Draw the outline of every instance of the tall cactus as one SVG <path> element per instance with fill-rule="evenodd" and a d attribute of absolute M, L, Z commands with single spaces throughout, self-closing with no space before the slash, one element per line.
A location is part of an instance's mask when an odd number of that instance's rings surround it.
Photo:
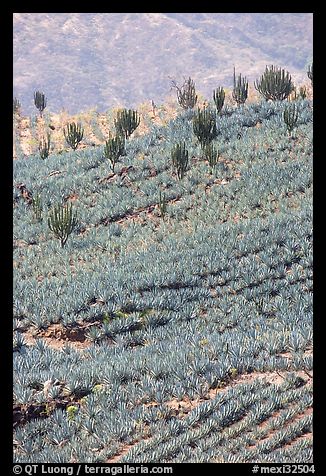
<path fill-rule="evenodd" d="M 67 124 L 65 129 L 64 130 L 64 136 L 66 141 L 70 147 L 74 150 L 76 150 L 84 135 L 84 130 L 81 124 L 82 123 L 77 123 L 77 124 L 74 122 Z"/>
<path fill-rule="evenodd" d="M 186 80 L 185 80 L 182 86 L 178 87 L 175 81 L 172 81 L 172 85 L 177 91 L 177 99 L 180 106 L 184 109 L 192 109 L 195 107 L 198 98 L 196 94 L 195 86 L 195 82 L 190 77 Z"/>
<path fill-rule="evenodd" d="M 311 66 L 308 67 L 307 75 L 308 77 L 311 81 L 311 85 L 313 86 L 313 64 L 312 62 Z"/>
<path fill-rule="evenodd" d="M 264 97 L 266 101 L 271 100 L 275 101 L 280 100 L 284 100 L 291 94 L 294 89 L 294 86 L 292 82 L 291 75 L 283 69 L 272 66 L 266 66 L 265 72 L 263 74 L 260 79 L 254 82 L 255 89 Z"/>
<path fill-rule="evenodd" d="M 235 101 L 236 102 L 238 107 L 246 102 L 248 95 L 248 82 L 246 77 L 241 77 L 241 72 L 237 79 L 235 73 L 235 69 L 234 67 L 233 84 L 233 89 L 232 96 Z"/>
<path fill-rule="evenodd" d="M 283 113 L 283 118 L 287 128 L 289 134 L 291 134 L 293 129 L 296 127 L 298 120 L 299 115 L 298 110 L 298 109 L 295 103 L 289 103 L 291 104 L 287 105 Z"/>
<path fill-rule="evenodd" d="M 137 111 L 129 109 L 123 109 L 117 112 L 117 117 L 114 121 L 115 126 L 117 135 L 124 136 L 127 140 L 136 129 L 140 123 L 140 118 Z"/>
<path fill-rule="evenodd" d="M 213 90 L 213 99 L 216 106 L 217 112 L 220 113 L 223 107 L 225 99 L 225 92 L 223 88 L 224 87 L 220 87 L 215 90 Z"/>
<path fill-rule="evenodd" d="M 164 221 L 165 217 L 167 210 L 167 203 L 165 193 L 162 194 L 161 189 L 159 192 L 159 200 L 158 207 L 160 211 L 160 215 Z"/>
<path fill-rule="evenodd" d="M 69 236 L 74 230 L 77 224 L 77 212 L 73 212 L 72 208 L 72 204 L 68 204 L 64 206 L 59 205 L 55 206 L 53 210 L 49 213 L 48 220 L 48 224 L 49 228 L 60 241 L 62 249 L 66 243 Z"/>
<path fill-rule="evenodd" d="M 202 110 L 198 109 L 193 118 L 193 131 L 197 138 L 200 143 L 202 149 L 204 149 L 211 141 L 217 137 L 216 114 L 206 107 Z"/>
<path fill-rule="evenodd" d="M 123 155 L 125 148 L 125 138 L 122 136 L 117 135 L 119 136 L 114 137 L 110 137 L 106 142 L 106 144 L 104 148 L 104 154 L 107 159 L 111 162 L 111 167 L 113 174 L 114 172 L 115 166 L 119 159 L 121 155 Z"/>
<path fill-rule="evenodd" d="M 35 194 L 32 198 L 32 205 L 34 216 L 37 221 L 42 221 L 42 212 L 43 208 L 41 198 L 39 194 Z"/>
<path fill-rule="evenodd" d="M 13 113 L 16 114 L 20 114 L 21 108 L 21 104 L 19 100 L 15 97 L 14 99 L 13 97 Z"/>
<path fill-rule="evenodd" d="M 35 92 L 34 93 L 34 103 L 36 107 L 39 111 L 40 113 L 41 118 L 43 114 L 43 112 L 47 104 L 47 100 L 43 92 L 37 91 Z"/>
<path fill-rule="evenodd" d="M 188 152 L 186 149 L 185 143 L 177 143 L 173 148 L 171 152 L 172 163 L 177 175 L 178 179 L 181 180 L 184 176 L 188 168 L 188 164 L 189 160 L 188 156 Z"/>
<path fill-rule="evenodd" d="M 40 141 L 38 146 L 41 159 L 43 160 L 47 158 L 49 155 L 51 142 L 51 138 L 50 133 L 47 133 L 47 137 L 45 137 L 43 136 Z"/>
<path fill-rule="evenodd" d="M 211 168 L 211 173 L 216 168 L 218 161 L 218 157 L 219 155 L 218 150 L 214 145 L 213 143 L 209 143 L 204 149 L 204 155 L 208 162 Z"/>

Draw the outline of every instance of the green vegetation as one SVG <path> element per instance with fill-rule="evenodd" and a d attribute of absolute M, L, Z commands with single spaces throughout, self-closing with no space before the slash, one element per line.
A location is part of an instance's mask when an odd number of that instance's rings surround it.
<path fill-rule="evenodd" d="M 202 150 L 213 140 L 217 137 L 216 115 L 213 111 L 208 108 L 202 110 L 198 109 L 193 118 L 193 131 L 197 138 L 200 143 Z"/>
<path fill-rule="evenodd" d="M 68 238 L 73 231 L 76 227 L 77 223 L 77 212 L 73 211 L 72 204 L 66 204 L 65 206 L 57 205 L 53 209 L 49 214 L 48 219 L 48 228 L 52 231 L 56 238 L 60 240 L 61 247 L 63 248 L 66 243 Z"/>
<path fill-rule="evenodd" d="M 248 82 L 246 78 L 247 77 L 242 77 L 241 74 L 236 78 L 235 69 L 234 67 L 233 84 L 233 89 L 232 96 L 238 107 L 242 105 L 246 102 L 248 95 Z"/>
<path fill-rule="evenodd" d="M 136 130 L 140 123 L 140 118 L 137 111 L 129 109 L 125 109 L 118 111 L 117 116 L 114 122 L 116 130 L 118 136 L 122 136 L 128 139 L 132 133 Z"/>
<path fill-rule="evenodd" d="M 291 104 L 287 105 L 283 113 L 283 118 L 287 128 L 289 134 L 291 134 L 293 130 L 297 125 L 299 114 L 298 109 L 295 103 L 289 103 Z"/>
<path fill-rule="evenodd" d="M 255 87 L 258 92 L 264 97 L 266 101 L 271 100 L 276 101 L 280 101 L 285 99 L 291 94 L 294 89 L 290 73 L 285 71 L 284 69 L 278 68 L 273 65 L 266 67 L 265 71 L 259 80 L 255 81 Z"/>
<path fill-rule="evenodd" d="M 34 101 L 35 107 L 39 110 L 40 114 L 41 118 L 42 117 L 44 109 L 45 109 L 47 104 L 47 100 L 43 92 L 37 91 L 35 92 L 34 93 Z"/>
<path fill-rule="evenodd" d="M 104 153 L 105 157 L 109 160 L 111 164 L 111 168 L 113 173 L 115 172 L 115 166 L 121 156 L 124 154 L 125 150 L 125 140 L 123 136 L 116 135 L 118 136 L 114 137 L 110 137 L 106 142 L 106 144 L 104 148 Z"/>
<path fill-rule="evenodd" d="M 38 148 L 39 150 L 40 158 L 43 160 L 47 158 L 49 156 L 51 144 L 51 137 L 49 132 L 46 137 L 43 136 L 39 142 Z"/>
<path fill-rule="evenodd" d="M 216 106 L 217 112 L 220 113 L 223 107 L 225 99 L 225 92 L 223 88 L 224 87 L 220 87 L 213 91 L 213 99 Z"/>
<path fill-rule="evenodd" d="M 211 173 L 216 168 L 218 161 L 218 150 L 214 144 L 212 143 L 210 143 L 206 145 L 204 149 L 204 155 L 209 164 L 211 168 Z"/>
<path fill-rule="evenodd" d="M 35 219 L 39 222 L 42 221 L 42 213 L 43 209 L 41 197 L 39 194 L 34 194 L 36 195 L 32 197 L 32 207 Z"/>
<path fill-rule="evenodd" d="M 189 154 L 185 144 L 183 141 L 183 143 L 179 143 L 174 146 L 171 152 L 172 164 L 178 178 L 180 180 L 184 178 L 185 174 L 188 169 L 189 158 Z"/>
<path fill-rule="evenodd" d="M 67 124 L 65 129 L 64 130 L 64 136 L 66 141 L 70 147 L 74 150 L 76 150 L 79 144 L 82 140 L 84 136 L 84 128 L 83 128 L 81 123 L 77 123 L 77 124 L 74 122 Z"/>
<path fill-rule="evenodd" d="M 172 85 L 177 91 L 177 99 L 179 104 L 182 108 L 186 110 L 192 109 L 195 107 L 198 98 L 196 93 L 195 84 L 193 80 L 192 80 L 190 76 L 187 80 L 186 79 L 180 88 L 175 81 L 172 81 Z"/>

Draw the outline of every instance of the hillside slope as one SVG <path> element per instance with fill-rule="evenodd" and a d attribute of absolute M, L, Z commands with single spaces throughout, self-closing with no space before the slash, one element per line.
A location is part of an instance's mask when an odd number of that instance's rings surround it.
<path fill-rule="evenodd" d="M 106 14 L 86 13 L 15 13 L 14 18 L 14 46 L 13 55 L 14 77 L 14 94 L 21 100 L 25 113 L 34 112 L 33 91 L 39 89 L 45 91 L 51 111 L 56 113 L 65 107 L 71 114 L 97 106 L 101 112 L 117 105 L 133 107 L 143 101 L 152 99 L 160 104 L 170 92 L 170 76 L 180 82 L 185 75 L 193 77 L 200 92 L 211 98 L 212 90 L 218 86 L 230 87 L 232 83 L 233 66 L 252 81 L 261 75 L 266 65 L 272 63 L 287 68 L 299 83 L 306 79 L 305 69 L 312 57 L 312 14 L 298 13 L 285 14 L 217 13 L 110 13 Z"/>
<path fill-rule="evenodd" d="M 167 125 L 151 124 L 146 134 L 128 140 L 126 153 L 112 174 L 101 146 L 51 155 L 44 162 L 37 155 L 14 160 L 13 216 L 14 220 L 14 459 L 16 463 L 135 462 L 247 462 L 300 463 L 312 462 L 312 263 L 312 102 L 298 99 L 299 124 L 290 138 L 281 119 L 286 103 L 262 103 L 224 110 L 217 120 L 219 159 L 216 169 L 211 170 L 192 131 L 191 114 L 180 111 Z M 47 226 L 47 214 L 56 203 L 70 203 L 78 213 L 79 225 L 63 249 Z M 177 142 L 184 141 L 189 152 L 189 169 L 180 181 L 172 170 L 170 151 Z M 37 219 L 30 199 L 39 196 L 42 204 L 41 219 Z M 159 206 L 159 191 L 165 194 L 167 209 L 163 220 Z"/>

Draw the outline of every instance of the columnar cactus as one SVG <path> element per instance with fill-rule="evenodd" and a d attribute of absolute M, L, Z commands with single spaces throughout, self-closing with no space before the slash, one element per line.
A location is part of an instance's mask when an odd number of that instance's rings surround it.
<path fill-rule="evenodd" d="M 216 114 L 209 109 L 205 108 L 202 110 L 198 109 L 197 113 L 193 116 L 193 131 L 197 138 L 200 143 L 202 149 L 204 149 L 211 141 L 217 137 Z"/>
<path fill-rule="evenodd" d="M 125 138 L 122 136 L 117 135 L 116 137 L 110 137 L 106 142 L 106 144 L 104 148 L 104 154 L 107 159 L 111 162 L 111 168 L 113 173 L 114 173 L 115 165 L 118 161 L 121 155 L 123 155 L 125 148 Z"/>
<path fill-rule="evenodd" d="M 266 66 L 265 71 L 259 80 L 255 81 L 254 85 L 257 91 L 264 97 L 266 101 L 271 100 L 275 101 L 278 100 L 283 100 L 287 98 L 292 92 L 294 90 L 294 86 L 292 82 L 291 75 L 283 69 L 272 66 Z"/>
<path fill-rule="evenodd" d="M 167 209 L 167 203 L 165 193 L 161 194 L 163 193 L 160 191 L 159 192 L 159 201 L 158 205 L 160 212 L 160 214 L 163 219 L 164 220 Z"/>
<path fill-rule="evenodd" d="M 32 205 L 33 211 L 35 218 L 37 221 L 41 221 L 42 219 L 42 210 L 43 210 L 41 198 L 39 194 L 36 194 L 32 199 Z"/>
<path fill-rule="evenodd" d="M 186 150 L 185 143 L 179 143 L 174 146 L 174 147 L 171 152 L 172 163 L 177 175 L 178 179 L 180 180 L 183 178 L 188 167 L 188 151 Z"/>
<path fill-rule="evenodd" d="M 173 87 L 176 88 L 177 92 L 177 99 L 180 106 L 184 109 L 192 109 L 195 107 L 198 98 L 196 94 L 195 85 L 194 81 L 193 81 L 190 76 L 187 80 L 186 79 L 180 89 L 174 80 L 172 83 Z"/>
<path fill-rule="evenodd" d="M 311 85 L 313 86 L 313 64 L 312 62 L 311 66 L 308 67 L 307 75 L 308 77 L 311 81 Z"/>
<path fill-rule="evenodd" d="M 140 123 L 140 118 L 137 111 L 129 109 L 123 109 L 117 112 L 117 117 L 114 121 L 115 126 L 116 130 L 118 136 L 124 136 L 127 140 L 136 129 Z"/>
<path fill-rule="evenodd" d="M 15 97 L 13 100 L 13 113 L 16 114 L 20 114 L 21 108 L 21 104 L 19 100 Z"/>
<path fill-rule="evenodd" d="M 224 87 L 220 87 L 213 91 L 213 99 L 216 106 L 217 111 L 219 114 L 223 107 L 225 99 L 225 92 L 223 88 Z"/>
<path fill-rule="evenodd" d="M 47 100 L 43 92 L 37 91 L 34 94 L 34 103 L 36 107 L 39 111 L 40 113 L 41 118 L 43 114 L 43 112 L 47 104 Z"/>
<path fill-rule="evenodd" d="M 290 135 L 295 126 L 296 127 L 298 120 L 298 116 L 299 116 L 297 107 L 295 103 L 290 103 L 292 104 L 287 105 L 283 113 L 283 118 L 285 123 L 287 127 L 288 132 Z"/>
<path fill-rule="evenodd" d="M 58 205 L 49 213 L 48 222 L 49 229 L 54 233 L 55 237 L 59 239 L 62 249 L 66 243 L 69 236 L 74 230 L 77 224 L 77 212 L 73 212 L 72 208 L 72 204 L 67 204 L 64 206 Z"/>
<path fill-rule="evenodd" d="M 48 133 L 46 138 L 43 136 L 40 141 L 38 147 L 41 159 L 43 159 L 43 160 L 49 156 L 51 141 L 50 133 Z"/>
<path fill-rule="evenodd" d="M 211 168 L 211 172 L 216 167 L 218 160 L 218 149 L 216 148 L 215 147 L 213 143 L 209 143 L 211 144 L 207 144 L 204 149 L 204 155 L 205 157 L 208 161 Z"/>
<path fill-rule="evenodd" d="M 69 146 L 74 150 L 76 150 L 84 135 L 84 130 L 81 124 L 82 123 L 77 123 L 73 122 L 68 124 L 64 130 L 64 133 L 65 139 Z"/>
<path fill-rule="evenodd" d="M 235 69 L 234 67 L 233 85 L 233 89 L 232 96 L 235 101 L 236 102 L 238 107 L 246 102 L 248 95 L 248 82 L 245 76 L 243 79 L 241 75 L 241 72 L 237 79 L 235 73 Z"/>

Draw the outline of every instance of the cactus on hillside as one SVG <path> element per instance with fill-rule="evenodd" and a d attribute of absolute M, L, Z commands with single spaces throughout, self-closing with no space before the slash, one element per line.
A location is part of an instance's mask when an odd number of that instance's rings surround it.
<path fill-rule="evenodd" d="M 213 143 L 209 143 L 211 144 L 207 144 L 204 149 L 204 155 L 205 157 L 208 161 L 211 168 L 211 174 L 218 162 L 218 150 Z"/>
<path fill-rule="evenodd" d="M 13 113 L 16 114 L 20 114 L 21 108 L 21 104 L 19 100 L 15 97 L 14 99 L 13 97 Z"/>
<path fill-rule="evenodd" d="M 224 87 L 220 87 L 213 91 L 213 99 L 216 106 L 217 111 L 219 114 L 223 107 L 225 99 L 225 92 L 223 88 Z"/>
<path fill-rule="evenodd" d="M 160 191 L 159 192 L 159 201 L 158 206 L 160 211 L 160 215 L 164 221 L 165 218 L 165 216 L 167 209 L 167 203 L 165 193 L 161 194 L 163 193 Z"/>
<path fill-rule="evenodd" d="M 109 137 L 104 148 L 104 154 L 107 159 L 111 162 L 111 168 L 113 173 L 114 173 L 115 165 L 118 161 L 120 157 L 124 154 L 125 148 L 125 140 L 124 136 L 117 135 L 116 137 Z"/>
<path fill-rule="evenodd" d="M 37 91 L 34 94 L 34 103 L 36 107 L 39 111 L 40 113 L 41 118 L 43 114 L 43 112 L 47 104 L 47 100 L 43 92 Z"/>
<path fill-rule="evenodd" d="M 137 111 L 129 109 L 122 109 L 117 112 L 117 116 L 114 121 L 115 129 L 116 127 L 117 136 L 124 136 L 127 140 L 136 129 L 140 123 L 140 118 Z"/>
<path fill-rule="evenodd" d="M 180 106 L 184 109 L 192 109 L 195 107 L 198 98 L 196 94 L 195 85 L 194 81 L 190 77 L 186 80 L 185 80 L 182 86 L 178 87 L 175 81 L 172 81 L 172 85 L 177 91 L 177 99 Z"/>
<path fill-rule="evenodd" d="M 193 118 L 193 131 L 197 138 L 200 143 L 202 149 L 204 149 L 211 141 L 217 137 L 216 113 L 209 109 L 205 108 L 202 110 L 198 109 Z"/>
<path fill-rule="evenodd" d="M 49 214 L 48 219 L 48 224 L 49 228 L 60 241 L 61 247 L 65 247 L 64 246 L 69 236 L 74 230 L 77 224 L 77 212 L 73 212 L 72 208 L 72 204 L 66 204 L 65 206 L 57 205 L 53 209 Z"/>
<path fill-rule="evenodd" d="M 188 152 L 186 149 L 185 143 L 177 143 L 173 148 L 171 152 L 172 163 L 177 175 L 178 179 L 181 180 L 184 176 L 186 171 L 187 171 L 189 159 L 188 156 Z"/>
<path fill-rule="evenodd" d="M 308 77 L 311 81 L 311 85 L 313 86 L 313 64 L 312 62 L 311 66 L 308 67 L 307 75 Z"/>
<path fill-rule="evenodd" d="M 82 123 L 77 123 L 77 124 L 74 122 L 67 124 L 65 129 L 64 130 L 64 136 L 66 141 L 70 147 L 74 150 L 76 150 L 84 135 L 84 130 L 81 124 Z"/>
<path fill-rule="evenodd" d="M 235 73 L 235 69 L 234 67 L 233 84 L 233 89 L 232 96 L 235 101 L 236 102 L 238 107 L 246 102 L 248 95 L 248 82 L 246 77 L 241 77 L 241 72 L 237 79 Z"/>
<path fill-rule="evenodd" d="M 51 138 L 50 133 L 47 133 L 47 137 L 45 137 L 43 136 L 39 142 L 39 143 L 38 147 L 41 159 L 43 159 L 43 160 L 49 156 L 51 142 Z"/>
<path fill-rule="evenodd" d="M 298 110 L 298 109 L 295 103 L 290 103 L 292 104 L 287 105 L 283 113 L 283 118 L 287 128 L 289 135 L 292 131 L 297 124 L 299 115 Z"/>
<path fill-rule="evenodd" d="M 292 82 L 291 75 L 283 69 L 272 66 L 266 66 L 265 72 L 263 74 L 260 79 L 254 82 L 255 89 L 264 97 L 266 101 L 271 100 L 275 101 L 278 100 L 283 100 L 287 98 L 292 92 L 294 90 L 294 86 Z"/>
<path fill-rule="evenodd" d="M 32 197 L 32 205 L 34 216 L 37 221 L 41 221 L 42 219 L 42 210 L 43 210 L 41 198 L 39 194 L 37 194 Z"/>

